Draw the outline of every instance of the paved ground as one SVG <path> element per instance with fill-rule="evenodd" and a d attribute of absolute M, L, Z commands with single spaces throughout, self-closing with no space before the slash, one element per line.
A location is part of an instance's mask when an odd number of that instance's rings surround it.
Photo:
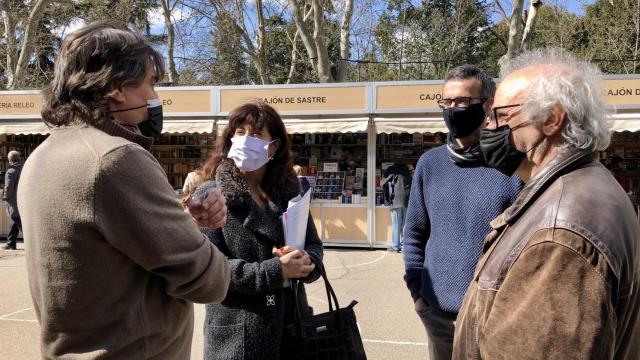
<path fill-rule="evenodd" d="M 413 310 L 410 298 L 402 280 L 402 254 L 381 251 L 326 249 L 325 254 L 325 264 L 331 282 L 337 293 L 340 303 L 346 305 L 353 299 L 360 302 L 355 308 L 368 358 L 372 360 L 404 360 L 425 359 L 427 355 L 424 330 Z M 24 251 L 0 251 L 0 358 L 15 360 L 39 358 L 39 329 L 32 306 L 28 287 Z M 204 306 L 197 304 L 192 359 L 202 359 L 202 325 L 204 317 Z M 326 297 L 321 282 L 317 282 L 308 287 L 309 302 L 317 312 L 327 310 Z"/>

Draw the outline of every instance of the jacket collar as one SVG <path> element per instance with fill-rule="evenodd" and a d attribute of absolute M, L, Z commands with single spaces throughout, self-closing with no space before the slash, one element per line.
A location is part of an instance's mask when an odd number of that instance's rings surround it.
<path fill-rule="evenodd" d="M 110 135 L 120 137 L 135 143 L 141 146 L 148 151 L 149 151 L 153 142 L 153 138 L 144 136 L 131 131 L 116 123 L 112 120 L 108 118 L 102 125 L 98 126 L 99 129 Z"/>
<path fill-rule="evenodd" d="M 251 205 L 252 200 L 248 185 L 246 181 L 239 173 L 234 165 L 229 161 L 223 160 L 216 170 L 215 178 L 225 198 L 228 209 L 241 208 L 245 208 Z"/>
<path fill-rule="evenodd" d="M 582 150 L 571 147 L 567 147 L 560 150 L 557 156 L 548 163 L 538 174 L 528 181 L 512 205 L 490 223 L 495 230 L 507 224 L 512 224 L 557 178 L 578 168 L 592 161 L 594 153 L 589 150 Z"/>

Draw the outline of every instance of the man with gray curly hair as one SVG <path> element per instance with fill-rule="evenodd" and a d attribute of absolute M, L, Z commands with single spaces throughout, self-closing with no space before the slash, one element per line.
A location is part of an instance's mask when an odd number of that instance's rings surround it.
<path fill-rule="evenodd" d="M 486 237 L 484 250 L 458 316 L 454 342 L 454 359 L 507 358 L 530 359 L 638 359 L 640 355 L 635 347 L 640 341 L 639 311 L 640 307 L 640 226 L 627 196 L 608 170 L 595 160 L 597 152 L 608 147 L 610 137 L 605 108 L 600 89 L 601 76 L 596 67 L 556 50 L 525 52 L 507 65 L 495 97 L 490 122 L 480 139 L 483 155 L 489 164 L 507 175 L 516 174 L 526 182 L 525 186 L 513 205 L 491 222 L 492 232 Z"/>

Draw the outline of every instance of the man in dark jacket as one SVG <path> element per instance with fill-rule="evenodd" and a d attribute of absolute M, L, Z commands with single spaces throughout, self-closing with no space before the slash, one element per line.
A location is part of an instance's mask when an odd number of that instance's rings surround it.
<path fill-rule="evenodd" d="M 640 307 L 640 226 L 627 196 L 608 170 L 594 159 L 596 152 L 609 146 L 610 136 L 600 84 L 602 80 L 597 67 L 556 51 L 526 52 L 503 67 L 502 81 L 496 93 L 490 124 L 483 133 L 480 142 L 483 153 L 489 164 L 508 175 L 515 173 L 525 181 L 525 186 L 513 205 L 491 222 L 492 232 L 485 238 L 484 253 L 479 262 L 458 317 L 454 343 L 453 359 L 639 359 L 640 355 L 634 347 L 640 343 L 639 313 Z"/>
<path fill-rule="evenodd" d="M 7 242 L 3 249 L 8 250 L 17 250 L 17 240 L 19 233 L 22 229 L 21 220 L 17 204 L 17 189 L 19 180 L 23 165 L 24 164 L 21 160 L 21 154 L 17 151 L 10 151 L 8 154 L 9 167 L 5 175 L 3 199 L 6 203 L 7 212 L 10 220 L 10 230 L 7 238 Z"/>

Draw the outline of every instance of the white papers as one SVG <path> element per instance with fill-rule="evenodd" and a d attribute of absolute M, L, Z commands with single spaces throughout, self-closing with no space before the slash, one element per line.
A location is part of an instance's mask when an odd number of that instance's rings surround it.
<path fill-rule="evenodd" d="M 289 201 L 287 210 L 283 214 L 281 218 L 283 226 L 285 241 L 286 244 L 296 249 L 300 250 L 304 249 L 305 243 L 307 224 L 309 216 L 310 200 L 311 191 L 307 191 L 301 198 L 299 195 Z"/>

